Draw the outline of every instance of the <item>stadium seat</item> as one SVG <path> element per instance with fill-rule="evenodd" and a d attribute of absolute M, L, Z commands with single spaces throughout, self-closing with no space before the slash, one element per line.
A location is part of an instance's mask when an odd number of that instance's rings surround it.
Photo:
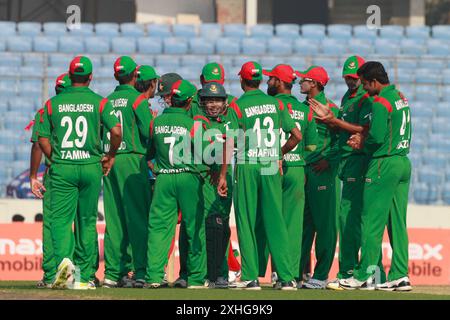
<path fill-rule="evenodd" d="M 403 26 L 395 25 L 383 25 L 380 30 L 380 37 L 384 39 L 394 39 L 394 40 L 405 37 L 404 36 L 404 28 Z"/>
<path fill-rule="evenodd" d="M 17 25 L 18 34 L 22 36 L 36 36 L 40 34 L 41 34 L 41 30 L 42 26 L 40 22 L 18 22 Z"/>
<path fill-rule="evenodd" d="M 109 23 L 102 22 L 104 23 L 96 23 L 95 26 L 95 35 L 98 37 L 115 37 L 119 36 L 119 24 L 117 23 Z"/>
<path fill-rule="evenodd" d="M 310 65 L 307 65 L 307 62 L 305 57 L 297 56 L 287 56 L 284 62 L 290 65 L 296 70 L 305 70 Z"/>
<path fill-rule="evenodd" d="M 11 166 L 12 170 L 12 173 L 14 177 L 20 174 L 25 170 L 27 169 L 29 165 L 29 161 L 24 161 L 14 161 Z"/>
<path fill-rule="evenodd" d="M 365 57 L 373 52 L 373 47 L 370 41 L 368 41 L 361 39 L 351 38 L 348 43 L 349 53 L 350 54 L 359 55 L 363 57 Z"/>
<path fill-rule="evenodd" d="M 18 67 L 22 65 L 22 56 L 19 54 L 7 52 L 3 52 L 5 53 L 0 53 L 0 66 L 17 67 Z"/>
<path fill-rule="evenodd" d="M 172 37 L 171 25 L 167 24 L 147 24 L 146 26 L 147 28 L 147 32 L 148 36 L 153 37 L 159 37 L 161 38 Z"/>
<path fill-rule="evenodd" d="M 33 40 L 34 45 L 33 48 L 35 52 L 57 52 L 58 50 L 58 40 L 56 37 L 44 36 L 35 36 Z"/>
<path fill-rule="evenodd" d="M 389 77 L 397 83 L 410 83 L 415 80 L 414 79 L 415 75 L 414 74 L 414 70 L 412 69 L 402 69 L 398 68 L 397 71 L 397 72 L 389 74 Z"/>
<path fill-rule="evenodd" d="M 177 73 L 179 73 L 183 79 L 186 79 L 190 81 L 198 81 L 201 68 L 199 68 L 195 66 L 183 66 L 177 69 Z"/>
<path fill-rule="evenodd" d="M 238 55 L 240 56 L 234 56 L 233 59 L 233 66 L 236 67 L 241 68 L 241 66 L 245 63 L 249 61 L 255 61 L 259 62 L 259 58 L 257 57 L 242 55 Z"/>
<path fill-rule="evenodd" d="M 232 81 L 230 88 L 231 94 L 235 96 L 239 96 L 243 94 L 243 92 L 241 86 L 239 82 L 234 81 L 233 83 Z"/>
<path fill-rule="evenodd" d="M 163 47 L 164 53 L 169 54 L 187 54 L 188 50 L 188 43 L 186 39 L 180 38 L 167 38 L 163 39 Z"/>
<path fill-rule="evenodd" d="M 155 38 L 141 37 L 143 38 L 138 38 L 137 43 L 138 48 L 138 52 L 142 54 L 160 54 L 163 52 L 163 48 L 162 41 L 160 38 Z"/>
<path fill-rule="evenodd" d="M 444 61 L 443 60 L 431 59 L 420 59 L 418 65 L 419 69 L 420 68 L 432 69 L 436 71 L 441 72 L 441 70 L 445 70 L 446 69 L 446 65 Z"/>
<path fill-rule="evenodd" d="M 67 31 L 66 24 L 63 22 L 47 22 L 43 23 L 43 32 L 45 36 L 52 36 L 50 37 L 59 36 L 63 36 L 67 35 Z"/>
<path fill-rule="evenodd" d="M 414 200 L 419 204 L 432 204 L 438 201 L 438 189 L 436 186 L 428 185 L 425 183 L 417 183 L 414 188 Z"/>
<path fill-rule="evenodd" d="M 447 40 L 447 41 L 450 40 L 450 25 L 436 25 L 432 26 L 432 37 L 436 39 Z"/>
<path fill-rule="evenodd" d="M 242 42 L 242 53 L 245 55 L 262 55 L 266 53 L 266 43 L 265 39 L 261 38 L 243 38 L 241 44 Z"/>
<path fill-rule="evenodd" d="M 0 37 L 12 36 L 16 35 L 16 23 L 12 21 L 0 21 Z"/>
<path fill-rule="evenodd" d="M 15 114 L 17 115 L 12 116 L 11 112 L 9 112 L 4 115 L 7 120 L 4 125 L 6 130 L 12 130 L 17 132 L 18 130 L 19 132 L 23 131 L 26 126 L 30 121 L 31 117 L 26 115 L 22 112 L 19 112 L 19 115 Z"/>
<path fill-rule="evenodd" d="M 426 103 L 424 102 L 416 101 L 418 102 L 414 102 L 413 106 L 409 106 L 411 107 L 411 112 L 413 117 L 425 118 L 429 118 L 433 116 L 434 112 L 433 108 Z M 422 123 L 425 121 L 421 121 Z"/>
<path fill-rule="evenodd" d="M 6 97 L 13 96 L 17 95 L 16 94 L 17 87 L 16 80 L 6 79 L 8 80 L 0 80 L 0 95 L 3 99 Z M 0 67 L 0 71 L 2 71 L 6 68 L 3 67 Z M 2 73 L 2 75 L 5 75 L 5 73 Z"/>
<path fill-rule="evenodd" d="M 343 39 L 324 38 L 322 41 L 321 46 L 322 53 L 326 55 L 334 55 L 334 56 L 338 55 L 342 55 L 347 53 L 347 46 L 346 41 L 347 40 Z"/>
<path fill-rule="evenodd" d="M 136 38 L 145 36 L 145 28 L 143 24 L 133 23 L 121 23 L 120 26 L 121 36 L 126 37 L 134 37 Z"/>
<path fill-rule="evenodd" d="M 95 79 L 94 81 L 98 79 L 112 79 L 110 78 L 114 76 L 114 73 L 112 65 L 108 67 L 107 66 L 96 68 L 95 73 Z"/>
<path fill-rule="evenodd" d="M 42 65 L 36 65 L 34 66 L 22 66 L 20 69 L 20 74 L 21 78 L 28 78 L 43 77 L 44 73 L 43 75 L 44 66 Z"/>
<path fill-rule="evenodd" d="M 0 161 L 3 163 L 9 163 L 14 161 L 15 157 L 13 152 L 11 152 L 11 150 L 8 145 L 2 143 L 0 146 Z"/>
<path fill-rule="evenodd" d="M 278 24 L 276 25 L 275 26 L 275 33 L 277 37 L 283 38 L 294 39 L 300 36 L 300 26 L 297 24 Z"/>
<path fill-rule="evenodd" d="M 19 36 L 15 36 L 7 38 L 7 47 L 9 51 L 14 52 L 31 52 L 32 50 L 32 39 L 31 37 Z"/>
<path fill-rule="evenodd" d="M 177 24 L 173 25 L 173 33 L 174 37 L 186 38 L 190 38 L 198 36 L 197 35 L 196 26 L 191 24 Z"/>
<path fill-rule="evenodd" d="M 382 55 L 385 56 L 394 56 L 400 53 L 400 49 L 399 44 L 394 41 L 392 41 L 392 39 L 380 38 L 379 38 L 375 40 L 375 44 L 374 46 L 376 54 Z"/>
<path fill-rule="evenodd" d="M 450 183 L 448 182 L 446 183 L 445 183 L 442 189 L 442 198 L 443 202 L 447 205 L 450 205 Z"/>
<path fill-rule="evenodd" d="M 441 82 L 441 75 L 436 73 L 431 70 L 427 69 L 416 69 L 415 72 L 415 82 L 418 84 L 437 84 Z M 422 93 L 426 93 L 425 89 Z M 416 93 L 418 92 L 416 86 Z"/>
<path fill-rule="evenodd" d="M 275 66 L 282 63 L 285 63 L 284 60 L 274 56 L 262 56 L 259 62 L 264 69 L 271 69 Z"/>
<path fill-rule="evenodd" d="M 357 25 L 353 27 L 353 33 L 355 38 L 365 40 L 374 40 L 377 36 L 377 29 L 368 29 L 367 25 Z"/>
<path fill-rule="evenodd" d="M 434 39 L 430 39 L 427 43 L 427 53 L 434 56 L 447 57 L 450 55 L 450 47 L 449 43 L 443 42 L 445 41 Z"/>
<path fill-rule="evenodd" d="M 137 64 L 140 65 L 145 65 L 154 66 L 155 64 L 154 57 L 149 55 L 143 54 L 136 54 L 134 57 Z"/>
<path fill-rule="evenodd" d="M 239 83 L 240 76 L 238 74 L 241 68 L 241 66 L 234 66 L 228 68 L 229 72 L 227 74 L 227 79 L 235 82 Z M 232 89 L 235 87 L 231 86 Z M 242 89 L 241 90 L 242 92 Z"/>
<path fill-rule="evenodd" d="M 158 55 L 155 59 L 155 63 L 157 68 L 164 67 L 172 67 L 172 73 L 180 64 L 180 60 L 178 56 Z"/>
<path fill-rule="evenodd" d="M 305 24 L 301 26 L 301 31 L 303 39 L 304 38 L 311 39 L 311 38 L 316 39 L 320 39 L 318 40 L 325 38 L 325 25 L 319 24 Z"/>
<path fill-rule="evenodd" d="M 85 50 L 85 46 L 84 39 L 82 36 L 64 36 L 59 38 L 59 52 L 66 53 L 78 54 L 82 54 Z"/>
<path fill-rule="evenodd" d="M 0 99 L 0 114 L 2 114 L 8 111 L 9 110 L 8 106 L 8 102 L 4 99 Z"/>
<path fill-rule="evenodd" d="M 415 39 L 428 39 L 430 36 L 430 27 L 428 26 L 407 26 L 405 30 L 406 31 L 406 35 L 408 38 Z"/>
<path fill-rule="evenodd" d="M 314 39 L 296 38 L 293 43 L 294 52 L 295 54 L 308 55 L 315 55 L 319 54 L 319 44 L 318 40 Z"/>
<path fill-rule="evenodd" d="M 84 37 L 85 48 L 87 53 L 109 53 L 110 51 L 110 39 L 109 39 L 105 37 L 86 37 L 85 39 Z"/>
<path fill-rule="evenodd" d="M 2 38 L 0 38 L 0 52 L 2 52 L 6 51 L 6 40 Z"/>
<path fill-rule="evenodd" d="M 418 41 L 413 39 L 402 39 L 401 43 L 400 44 L 401 49 L 401 53 L 405 55 L 418 56 L 424 55 L 426 51 L 426 47 Z"/>
<path fill-rule="evenodd" d="M 81 23 L 78 25 L 70 25 L 68 26 L 71 35 L 82 36 L 94 36 L 94 25 L 91 23 L 83 22 L 85 23 Z"/>
<path fill-rule="evenodd" d="M 438 185 L 442 183 L 444 179 L 443 180 L 444 177 L 441 172 L 438 171 L 440 170 L 436 170 L 436 167 L 430 165 L 426 166 L 425 165 L 420 168 L 418 168 L 418 178 L 419 182 L 421 182 L 429 184 Z"/>
<path fill-rule="evenodd" d="M 126 54 L 130 55 L 135 53 L 136 51 L 136 42 L 134 38 L 130 37 L 115 37 L 111 39 L 112 48 L 112 52 L 119 54 Z"/>
<path fill-rule="evenodd" d="M 268 39 L 267 44 L 267 49 L 269 54 L 279 56 L 292 54 L 292 42 L 291 40 L 286 38 L 273 37 Z"/>
<path fill-rule="evenodd" d="M 443 101 L 450 101 L 450 85 L 448 84 L 444 86 L 443 86 L 441 90 L 441 95 L 443 99 Z"/>
<path fill-rule="evenodd" d="M 245 24 L 233 23 L 231 24 L 225 24 L 223 28 L 224 28 L 224 37 L 241 38 L 243 38 L 247 36 L 247 28 Z"/>
<path fill-rule="evenodd" d="M 241 52 L 240 42 L 240 38 L 221 38 L 216 40 L 216 48 L 217 54 L 227 55 L 231 55 L 238 54 Z"/>
<path fill-rule="evenodd" d="M 25 161 L 29 160 L 30 156 L 30 146 L 26 144 L 22 144 L 24 145 L 19 145 L 15 147 L 14 153 L 15 157 L 15 161 Z"/>
<path fill-rule="evenodd" d="M 198 69 L 199 70 L 201 70 L 203 67 L 207 62 L 205 56 L 201 55 L 185 55 L 181 57 L 181 66 L 184 67 L 193 67 Z M 197 71 L 197 79 L 200 74 L 200 71 Z"/>
<path fill-rule="evenodd" d="M 189 41 L 189 49 L 190 53 L 199 55 L 201 54 L 205 55 L 214 54 L 215 52 L 215 43 L 212 39 L 204 38 L 190 38 Z"/>
<path fill-rule="evenodd" d="M 352 26 L 347 24 L 329 24 L 327 28 L 328 35 L 330 38 L 339 39 L 350 39 L 352 36 Z"/>
<path fill-rule="evenodd" d="M 115 53 L 111 53 L 113 54 L 103 54 L 101 57 L 101 65 L 104 67 L 110 68 L 110 71 L 113 72 L 113 66 L 115 62 L 119 56 Z"/>
<path fill-rule="evenodd" d="M 199 36 L 203 38 L 211 38 L 216 39 L 222 37 L 222 26 L 221 24 L 213 23 L 202 23 L 199 27 Z"/>
<path fill-rule="evenodd" d="M 49 62 L 50 66 L 55 67 L 61 67 L 67 70 L 69 69 L 69 65 L 71 60 L 73 57 L 72 55 L 68 54 L 57 53 L 55 54 L 50 54 L 49 57 Z"/>
<path fill-rule="evenodd" d="M 250 36 L 254 38 L 270 38 L 274 36 L 274 30 L 273 25 L 269 24 L 256 24 L 258 25 L 251 26 L 250 29 Z"/>
<path fill-rule="evenodd" d="M 16 97 L 14 98 L 10 98 L 8 102 L 9 104 L 9 109 L 12 111 L 31 113 L 35 112 L 37 108 L 36 103 L 36 99 L 34 99 L 30 97 Z"/>
<path fill-rule="evenodd" d="M 440 154 L 430 157 L 427 156 L 423 157 L 423 164 L 426 166 L 432 167 L 439 175 L 443 175 L 441 173 L 443 169 L 447 166 L 449 162 L 447 156 L 446 156 L 442 154 Z"/>
<path fill-rule="evenodd" d="M 333 69 L 337 69 L 337 62 L 339 62 L 335 59 L 326 58 L 320 57 L 314 57 L 313 60 L 312 64 L 315 65 L 321 66 L 327 70 L 327 71 Z"/>

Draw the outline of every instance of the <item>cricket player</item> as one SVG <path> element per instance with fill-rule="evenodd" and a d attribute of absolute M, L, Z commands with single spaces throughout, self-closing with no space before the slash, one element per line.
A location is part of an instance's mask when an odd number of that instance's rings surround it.
<path fill-rule="evenodd" d="M 305 163 L 304 154 L 305 150 L 314 151 L 317 144 L 317 131 L 316 124 L 313 118 L 313 112 L 310 107 L 298 101 L 298 99 L 292 95 L 291 90 L 296 77 L 295 71 L 291 66 L 284 64 L 280 64 L 269 70 L 263 70 L 264 75 L 269 76 L 267 94 L 282 101 L 288 111 L 290 116 L 302 134 L 303 140 L 293 149 L 284 155 L 283 160 L 282 195 L 283 213 L 288 233 L 288 239 L 289 257 L 291 258 L 290 267 L 297 282 L 302 277 L 299 273 L 300 255 L 300 250 L 302 243 L 303 220 L 305 200 Z M 281 132 L 282 144 L 287 140 L 285 132 Z M 277 281 L 276 286 L 281 284 Z"/>
<path fill-rule="evenodd" d="M 304 218 L 303 240 L 300 267 L 300 273 L 304 270 L 306 262 L 311 251 L 312 244 L 315 235 L 315 254 L 317 260 L 312 278 L 303 284 L 303 288 L 312 289 L 325 289 L 330 269 L 334 258 L 337 239 L 337 220 L 338 200 L 340 196 L 340 183 L 337 177 L 337 172 L 339 161 L 337 134 L 322 123 L 317 123 L 318 137 L 318 143 L 315 151 L 308 151 L 305 156 L 306 164 L 306 185 L 305 189 L 306 195 Z M 325 96 L 324 89 L 329 79 L 328 75 L 325 69 L 319 66 L 312 66 L 305 71 L 296 73 L 301 79 L 301 93 L 308 95 L 304 103 L 309 107 L 311 98 L 329 106 L 332 112 L 337 116 L 339 111 L 336 105 Z"/>
<path fill-rule="evenodd" d="M 168 74 L 163 74 L 160 78 L 158 82 L 158 90 L 156 94 L 156 96 L 160 96 L 159 103 L 159 104 L 165 108 L 167 108 L 171 106 L 171 89 L 174 83 L 178 81 L 178 80 L 182 80 L 182 78 L 179 74 L 175 73 L 166 73 Z"/>
<path fill-rule="evenodd" d="M 44 153 L 52 162 L 49 172 L 51 188 L 51 209 L 52 215 L 51 232 L 55 258 L 55 263 L 58 267 L 52 288 L 67 288 L 69 280 L 76 270 L 73 262 L 75 249 L 77 253 L 77 266 L 80 272 L 79 279 L 75 279 L 74 289 L 87 289 L 96 287 L 88 284 L 95 268 L 92 257 L 96 256 L 97 242 L 97 236 L 96 225 L 98 200 L 100 192 L 102 172 L 107 176 L 113 164 L 116 152 L 120 145 L 122 135 L 119 121 L 113 112 L 111 103 L 105 99 L 91 91 L 88 87 L 92 77 L 92 63 L 86 56 L 77 56 L 70 62 L 69 75 L 73 86 L 66 89 L 58 95 L 48 100 L 44 108 L 43 121 L 40 125 L 39 144 Z M 100 129 L 101 124 L 110 132 L 111 140 L 111 146 L 109 152 L 102 157 Z M 76 216 L 78 220 L 75 236 L 72 230 L 72 225 Z"/>
<path fill-rule="evenodd" d="M 50 178 L 48 174 L 48 169 L 50 165 L 50 161 L 45 157 L 45 162 L 47 169 L 43 177 L 43 185 L 37 178 L 37 174 L 42 157 L 42 151 L 39 145 L 38 139 L 39 133 L 39 125 L 43 120 L 44 109 L 42 108 L 37 111 L 34 119 L 31 139 L 32 145 L 30 159 L 30 188 L 33 194 L 38 198 L 43 200 L 43 232 L 42 236 L 43 242 L 42 246 L 43 256 L 42 268 L 44 272 L 43 279 L 36 284 L 37 288 L 50 288 L 55 276 L 57 265 L 55 265 L 50 224 L 51 226 L 51 214 L 50 199 L 51 195 Z M 64 73 L 59 76 L 56 80 L 55 87 L 55 93 L 58 94 L 71 85 L 71 81 L 68 74 Z"/>
<path fill-rule="evenodd" d="M 186 226 L 186 230 L 188 246 L 187 265 L 187 289 L 205 289 L 206 265 L 206 248 L 204 234 L 203 183 L 203 179 L 201 175 L 201 154 L 199 164 L 194 163 L 195 142 L 200 140 L 200 150 L 202 150 L 201 123 L 195 121 L 187 115 L 187 110 L 197 90 L 194 85 L 185 80 L 179 80 L 172 85 L 171 107 L 164 109 L 163 113 L 152 121 L 150 127 L 150 158 L 156 159 L 153 171 L 157 176 L 155 186 L 154 199 L 151 207 L 148 226 L 148 241 L 146 287 L 153 288 L 160 288 L 164 277 L 164 268 L 168 261 L 168 254 L 178 218 L 178 208 L 183 212 L 182 217 Z"/>
<path fill-rule="evenodd" d="M 288 234 L 282 211 L 282 195 L 281 162 L 283 155 L 292 150 L 300 141 L 302 137 L 300 132 L 287 112 L 286 107 L 281 100 L 268 96 L 259 89 L 263 74 L 261 66 L 256 62 L 251 61 L 244 64 L 239 72 L 241 84 L 244 94 L 232 105 L 238 117 L 240 132 L 237 143 L 238 149 L 234 189 L 234 201 L 239 243 L 242 255 L 242 269 L 241 282 L 237 283 L 237 288 L 249 290 L 261 290 L 257 276 L 265 273 L 266 264 L 266 238 L 271 256 L 279 276 L 282 290 L 297 290 L 293 272 L 290 267 L 289 249 L 286 245 L 288 241 Z M 218 187 L 219 195 L 224 196 L 228 195 L 227 182 L 228 163 L 230 163 L 234 137 L 227 137 L 225 156 L 221 169 Z M 285 145 L 280 146 L 280 129 L 291 135 Z"/>
<path fill-rule="evenodd" d="M 411 163 L 407 156 L 411 139 L 411 113 L 407 99 L 394 86 L 390 84 L 388 76 L 382 64 L 374 61 L 368 61 L 359 68 L 357 73 L 361 80 L 364 88 L 374 99 L 372 106 L 370 129 L 365 137 L 360 134 L 351 135 L 349 142 L 353 149 L 360 149 L 364 146 L 369 154 L 370 159 L 364 185 L 361 238 L 361 256 L 358 266 L 354 269 L 353 277 L 338 281 L 343 289 L 375 289 L 376 283 L 376 289 L 390 291 L 410 291 L 412 287 L 408 275 L 408 238 L 406 220 L 409 186 L 411 175 Z M 377 265 L 380 259 L 383 234 L 387 225 L 390 240 L 393 251 L 392 260 L 387 282 L 379 284 L 377 277 L 378 269 Z"/>

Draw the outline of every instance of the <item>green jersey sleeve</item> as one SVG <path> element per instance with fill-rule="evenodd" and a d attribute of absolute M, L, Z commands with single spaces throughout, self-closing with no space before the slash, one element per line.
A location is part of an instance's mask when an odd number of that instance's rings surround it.
<path fill-rule="evenodd" d="M 114 111 L 112 105 L 108 99 L 106 98 L 105 98 L 101 100 L 100 104 L 101 122 L 108 132 L 109 131 L 114 127 L 117 126 L 120 126 L 120 123 L 117 117 L 115 116 Z"/>
<path fill-rule="evenodd" d="M 32 128 L 32 133 L 30 141 L 33 143 L 38 142 L 40 126 L 40 124 L 43 120 L 44 109 L 42 108 L 36 112 L 35 116 L 33 121 L 34 121 Z"/>
<path fill-rule="evenodd" d="M 311 108 L 308 114 L 307 125 L 303 138 L 304 140 L 304 146 L 307 147 L 312 146 L 316 146 L 318 142 L 318 137 L 317 126 L 313 116 L 314 114 Z"/>
<path fill-rule="evenodd" d="M 45 105 L 44 107 L 44 111 L 42 115 L 42 121 L 40 122 L 39 129 L 40 130 L 39 135 L 41 137 L 50 138 L 51 136 L 51 122 L 50 115 L 52 111 L 51 106 L 51 100 L 48 100 Z"/>
<path fill-rule="evenodd" d="M 371 154 L 373 153 L 384 143 L 386 135 L 388 131 L 387 125 L 388 121 L 389 113 L 388 109 L 382 104 L 378 102 L 372 103 L 372 117 L 368 134 L 365 144 L 367 151 Z"/>
<path fill-rule="evenodd" d="M 144 95 L 142 93 L 136 100 L 133 104 L 133 109 L 136 116 L 136 119 L 139 130 L 142 136 L 146 139 L 148 139 L 149 135 L 149 130 L 148 130 L 150 123 L 153 118 L 153 117 L 148 104 L 148 101 Z"/>
<path fill-rule="evenodd" d="M 360 100 L 358 103 L 358 107 L 360 108 L 358 123 L 363 126 L 368 126 L 370 123 L 370 115 L 372 110 L 372 106 L 373 98 L 372 98 L 367 94 L 365 94 Z"/>

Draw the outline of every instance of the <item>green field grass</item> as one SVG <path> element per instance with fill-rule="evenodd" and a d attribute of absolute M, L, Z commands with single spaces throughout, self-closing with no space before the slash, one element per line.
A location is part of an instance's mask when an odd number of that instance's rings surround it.
<path fill-rule="evenodd" d="M 384 292 L 376 291 L 372 292 L 360 291 L 301 290 L 290 292 L 275 290 L 269 287 L 265 287 L 260 291 L 222 290 L 218 289 L 214 290 L 163 289 L 108 289 L 98 288 L 95 290 L 81 291 L 75 290 L 64 290 L 36 289 L 35 282 L 23 281 L 0 281 L 0 300 L 5 299 L 23 299 L 46 300 L 44 299 L 95 300 L 99 299 L 104 300 L 114 299 L 125 300 L 133 299 L 131 300 L 373 300 L 450 300 L 450 286 L 415 286 L 413 291 L 404 293 L 398 292 Z"/>

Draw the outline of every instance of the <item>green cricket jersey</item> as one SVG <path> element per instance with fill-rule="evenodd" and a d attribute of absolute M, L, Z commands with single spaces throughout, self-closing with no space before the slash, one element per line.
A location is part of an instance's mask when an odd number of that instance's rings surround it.
<path fill-rule="evenodd" d="M 203 111 L 199 104 L 199 94 L 200 90 L 198 90 L 191 103 L 191 105 L 188 111 L 188 115 L 192 117 L 192 118 L 196 115 L 204 113 L 203 112 Z M 233 96 L 228 94 L 227 97 L 228 95 L 227 101 L 228 105 L 230 105 L 237 100 L 237 98 Z"/>
<path fill-rule="evenodd" d="M 365 126 L 369 125 L 370 121 L 370 115 L 373 98 L 364 90 L 362 85 L 360 85 L 355 93 L 351 93 L 349 89 L 342 98 L 340 112 L 339 110 L 338 118 L 350 123 Z M 355 150 L 350 147 L 347 142 L 351 135 L 350 133 L 342 129 L 339 133 L 339 148 L 342 159 L 353 153 L 362 153 L 362 150 Z"/>
<path fill-rule="evenodd" d="M 308 164 L 316 162 L 320 160 L 325 159 L 329 161 L 338 161 L 339 159 L 338 140 L 337 142 L 338 137 L 337 133 L 329 129 L 327 125 L 316 120 L 318 136 L 318 141 L 316 150 L 311 152 L 306 150 L 305 155 L 306 163 Z M 323 91 L 313 98 L 323 104 L 328 105 L 336 117 L 338 116 L 339 110 L 338 108 L 331 100 L 327 99 Z M 309 106 L 309 103 L 306 99 L 303 103 Z"/>
<path fill-rule="evenodd" d="M 32 130 L 32 135 L 30 140 L 33 144 L 34 143 L 38 142 L 39 135 L 40 125 L 43 121 L 44 108 L 42 108 L 38 110 L 35 115 L 34 122 Z M 46 156 L 44 154 L 45 161 L 45 163 L 48 167 L 50 164 L 50 162 Z"/>
<path fill-rule="evenodd" d="M 97 94 L 87 87 L 70 87 L 63 92 L 55 96 L 48 100 L 44 108 L 43 121 L 39 127 L 39 136 L 49 138 L 52 144 L 52 163 L 75 164 L 92 164 L 100 161 L 102 154 L 100 129 L 102 124 L 108 131 L 116 126 L 120 126 L 120 123 L 115 115 L 110 102 L 106 99 Z"/>
<path fill-rule="evenodd" d="M 259 89 L 246 91 L 239 99 L 234 102 L 231 106 L 236 112 L 238 119 L 239 128 L 244 130 L 238 137 L 237 146 L 238 150 L 237 159 L 238 163 L 257 163 L 277 160 L 281 160 L 280 129 L 288 133 L 296 126 L 289 114 L 282 101 L 266 94 Z"/>
<path fill-rule="evenodd" d="M 369 153 L 374 158 L 384 157 L 396 155 L 406 156 L 409 152 L 411 137 L 411 119 L 410 108 L 407 100 L 402 93 L 397 90 L 394 85 L 390 85 L 383 88 L 380 92 L 378 96 L 375 96 L 372 106 L 371 122 L 369 132 L 365 143 L 365 147 Z"/>
<path fill-rule="evenodd" d="M 108 98 L 112 105 L 114 113 L 120 121 L 122 129 L 122 141 L 117 153 L 119 154 L 130 153 L 145 154 L 148 141 L 149 132 L 148 128 L 153 117 L 150 110 L 148 101 L 144 95 L 139 92 L 131 85 L 120 85 L 115 88 L 114 92 L 109 95 Z M 108 152 L 110 147 L 109 136 L 109 132 L 104 132 L 103 139 L 104 143 L 104 152 Z"/>
<path fill-rule="evenodd" d="M 317 145 L 317 141 L 318 137 L 316 124 L 313 118 L 313 113 L 312 109 L 299 101 L 295 96 L 288 94 L 277 94 L 275 97 L 283 102 L 287 109 L 291 117 L 302 134 L 302 139 L 298 145 L 288 153 L 284 155 L 284 160 L 283 165 L 295 167 L 298 166 L 304 166 L 306 163 L 304 158 L 305 148 L 307 146 Z M 281 132 L 281 146 L 286 142 L 290 135 L 283 132 Z"/>

